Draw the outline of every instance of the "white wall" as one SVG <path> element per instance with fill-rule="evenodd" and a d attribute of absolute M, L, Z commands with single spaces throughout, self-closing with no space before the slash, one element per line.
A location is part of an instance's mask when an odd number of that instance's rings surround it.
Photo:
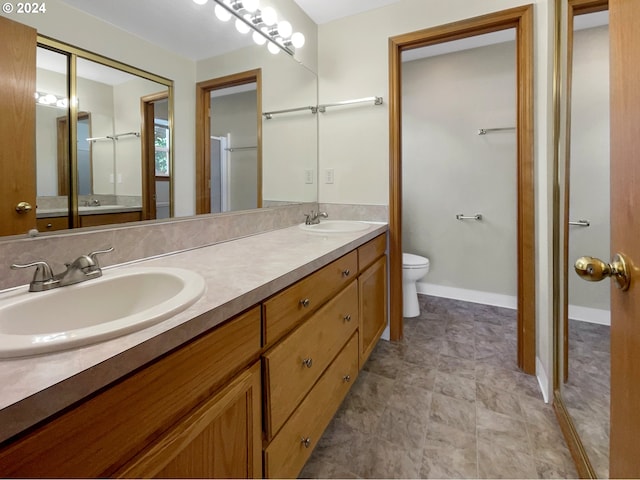
<path fill-rule="evenodd" d="M 553 358 L 552 320 L 553 316 L 552 289 L 552 258 L 553 112 L 552 103 L 554 2 L 550 0 L 486 0 L 480 1 L 458 0 L 403 0 L 395 4 L 365 13 L 321 25 L 318 30 L 319 42 L 318 67 L 320 74 L 320 103 L 375 95 L 388 96 L 388 45 L 389 37 L 531 3 L 534 7 L 534 96 L 535 134 L 534 143 L 536 215 L 536 267 L 537 354 L 542 371 L 538 375 L 546 378 L 544 387 L 549 393 Z M 335 168 L 335 183 L 331 185 L 320 183 L 320 203 L 347 203 L 388 204 L 389 160 L 389 126 L 387 105 L 380 107 L 360 106 L 333 110 L 320 118 L 320 176 L 326 168 Z"/>
<path fill-rule="evenodd" d="M 516 123 L 516 83 L 515 42 L 509 42 L 402 63 L 403 234 L 403 250 L 430 258 L 430 271 L 423 281 L 430 284 L 513 296 L 517 295 L 517 201 L 517 158 L 515 130 L 477 135 L 478 128 L 514 127 Z M 483 214 L 482 221 L 455 219 L 461 213 L 468 215 Z"/>
<path fill-rule="evenodd" d="M 569 270 L 568 277 L 570 318 L 607 322 L 610 305 L 610 292 L 600 284 L 582 280 L 573 272 L 572 265 L 579 256 L 588 255 L 608 260 L 610 256 L 609 183 L 609 49 L 608 25 L 574 32 L 571 103 L 570 178 L 570 217 L 572 221 L 586 219 L 590 221 L 590 227 L 569 227 Z"/>

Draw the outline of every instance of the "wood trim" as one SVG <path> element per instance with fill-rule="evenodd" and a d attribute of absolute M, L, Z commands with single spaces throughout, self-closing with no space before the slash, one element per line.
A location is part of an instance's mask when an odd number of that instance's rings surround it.
<path fill-rule="evenodd" d="M 210 189 L 208 184 L 211 173 L 209 159 L 211 154 L 209 138 L 210 126 L 210 91 L 256 82 L 257 160 L 257 205 L 259 209 L 262 205 L 262 72 L 262 68 L 256 69 L 198 82 L 196 86 L 196 214 L 210 213 Z"/>
<path fill-rule="evenodd" d="M 553 407 L 560 427 L 567 444 L 572 457 L 574 461 L 579 478 L 593 479 L 597 478 L 594 470 L 585 451 L 579 436 L 573 424 L 570 416 L 561 398 L 561 393 L 557 389 L 554 393 L 555 400 L 553 403 Z"/>
<path fill-rule="evenodd" d="M 390 168 L 390 290 L 391 310 L 390 327 L 392 341 L 402 338 L 402 238 L 401 233 L 402 215 L 401 108 L 401 71 L 400 56 L 402 51 L 511 28 L 516 28 L 517 70 L 518 84 L 517 88 L 518 190 L 518 366 L 527 373 L 535 373 L 535 348 L 536 344 L 535 321 L 535 216 L 534 189 L 534 159 L 533 155 L 534 135 L 533 112 L 533 4 L 510 9 L 389 38 L 389 66 Z"/>
<path fill-rule="evenodd" d="M 155 170 L 155 103 L 164 100 L 169 100 L 169 92 L 167 90 L 141 97 L 141 159 L 142 193 L 142 220 L 146 220 L 155 219 L 157 215 L 155 195 L 156 195 L 155 183 L 156 179 Z M 171 177 L 162 177 L 169 181 Z M 170 176 L 174 173 L 170 170 Z"/>

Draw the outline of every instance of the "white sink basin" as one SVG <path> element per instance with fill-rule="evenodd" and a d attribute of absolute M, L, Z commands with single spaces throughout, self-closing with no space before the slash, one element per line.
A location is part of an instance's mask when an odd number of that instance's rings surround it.
<path fill-rule="evenodd" d="M 0 357 L 9 358 L 64 350 L 109 339 L 142 329 L 166 319 L 185 309 L 201 297 L 205 290 L 205 280 L 197 273 L 187 270 L 175 268 L 151 268 L 147 267 L 105 271 L 100 278 L 43 292 L 29 292 L 25 289 L 8 292 L 0 296 Z"/>
<path fill-rule="evenodd" d="M 321 233 L 348 233 L 366 230 L 371 226 L 365 222 L 342 220 L 326 220 L 314 225 L 300 224 L 299 227 L 306 231 Z"/>

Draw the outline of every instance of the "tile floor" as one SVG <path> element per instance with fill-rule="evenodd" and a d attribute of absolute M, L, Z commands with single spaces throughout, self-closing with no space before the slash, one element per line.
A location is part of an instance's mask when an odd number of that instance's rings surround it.
<path fill-rule="evenodd" d="M 562 391 L 563 399 L 598 478 L 609 478 L 609 425 L 610 391 L 610 327 L 606 326 L 570 320 L 569 325 L 569 378 Z"/>
<path fill-rule="evenodd" d="M 521 373 L 516 366 L 516 333 L 515 312 L 511 310 L 420 295 L 422 315 L 415 319 L 405 319 L 403 342 L 380 341 L 301 473 L 301 478 L 575 478 L 577 474 L 551 407 L 544 404 L 535 378 Z"/>

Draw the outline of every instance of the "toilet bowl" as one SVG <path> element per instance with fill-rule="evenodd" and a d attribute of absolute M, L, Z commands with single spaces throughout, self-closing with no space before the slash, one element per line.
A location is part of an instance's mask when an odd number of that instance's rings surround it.
<path fill-rule="evenodd" d="M 430 259 L 416 255 L 403 252 L 403 317 L 409 318 L 418 316 L 420 313 L 420 309 L 417 295 L 416 282 L 426 275 L 429 270 Z"/>

